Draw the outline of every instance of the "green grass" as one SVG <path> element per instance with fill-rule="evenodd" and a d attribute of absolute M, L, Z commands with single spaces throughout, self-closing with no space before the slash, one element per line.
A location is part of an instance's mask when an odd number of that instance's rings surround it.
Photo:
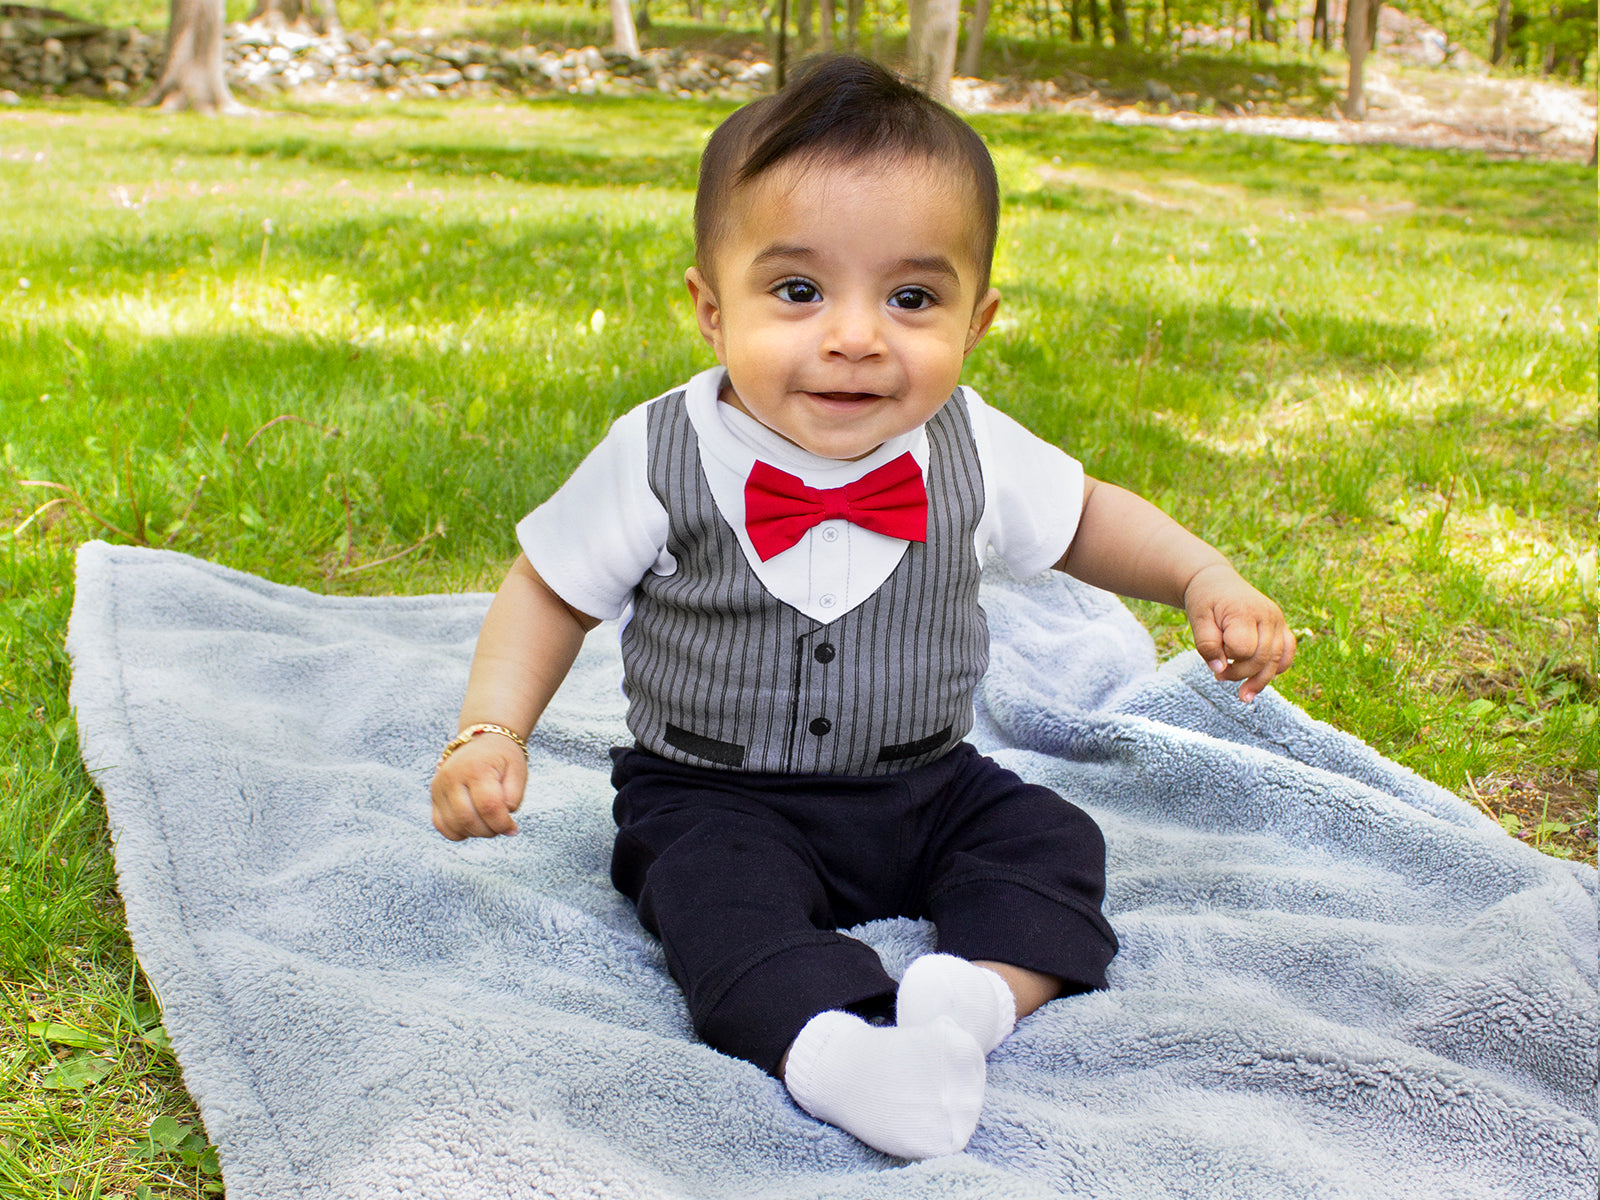
<path fill-rule="evenodd" d="M 199 1195 L 216 1177 L 122 929 L 103 814 L 75 749 L 62 641 L 71 595 L 72 547 L 89 537 L 146 541 L 330 593 L 384 593 L 492 587 L 514 551 L 510 525 L 568 472 L 615 415 L 706 363 L 682 286 L 695 159 L 703 135 L 727 109 L 667 102 L 564 101 L 298 110 L 254 121 L 188 120 L 80 102 L 27 103 L 0 122 L 0 631 L 0 952 L 7 958 L 0 1063 L 0 1196 Z M 1303 650 L 1280 689 L 1309 710 L 1492 812 L 1543 849 L 1593 859 L 1598 687 L 1595 672 L 1595 201 L 1592 175 L 1576 167 L 1095 126 L 1066 116 L 984 117 L 1007 194 L 996 281 L 1006 297 L 999 326 L 974 357 L 968 381 L 1106 478 L 1141 490 L 1223 548 L 1289 611 Z M 1176 615 L 1141 605 L 1167 651 L 1185 641 Z"/>

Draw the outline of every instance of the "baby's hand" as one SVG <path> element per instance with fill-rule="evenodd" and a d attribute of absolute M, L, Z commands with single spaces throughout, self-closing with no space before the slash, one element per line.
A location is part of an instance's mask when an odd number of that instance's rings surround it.
<path fill-rule="evenodd" d="M 514 834 L 519 830 L 511 815 L 521 806 L 527 779 L 527 762 L 520 748 L 508 738 L 485 733 L 464 744 L 439 766 L 431 783 L 433 821 L 440 834 L 451 840 Z"/>
<path fill-rule="evenodd" d="M 1204 568 L 1190 579 L 1183 601 L 1195 639 L 1196 648 L 1218 680 L 1244 680 L 1238 693 L 1242 701 L 1251 702 L 1276 676 L 1289 668 L 1295 655 L 1296 642 L 1279 606 L 1255 589 L 1225 563 L 1217 563 Z"/>

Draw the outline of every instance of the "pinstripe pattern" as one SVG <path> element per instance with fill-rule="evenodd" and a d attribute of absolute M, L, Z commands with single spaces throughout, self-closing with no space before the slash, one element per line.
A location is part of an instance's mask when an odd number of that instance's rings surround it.
<path fill-rule="evenodd" d="M 646 575 L 634 592 L 634 614 L 622 633 L 629 725 L 641 746 L 674 761 L 762 772 L 874 775 L 904 770 L 936 760 L 971 730 L 973 689 L 988 664 L 988 630 L 977 598 L 980 569 L 972 547 L 985 493 L 965 402 L 953 397 L 928 421 L 928 534 L 926 544 L 911 543 L 897 568 L 874 596 L 836 621 L 818 623 L 771 596 L 755 577 L 733 532 L 717 509 L 699 464 L 698 441 L 680 391 L 652 403 L 648 416 L 649 483 L 669 515 L 668 548 L 679 564 L 673 576 Z"/>

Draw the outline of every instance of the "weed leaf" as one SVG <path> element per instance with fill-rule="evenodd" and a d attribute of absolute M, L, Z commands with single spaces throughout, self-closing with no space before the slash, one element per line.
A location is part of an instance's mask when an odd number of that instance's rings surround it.
<path fill-rule="evenodd" d="M 100 1081 L 113 1069 L 113 1064 L 108 1060 L 89 1054 L 80 1054 L 59 1065 L 41 1080 L 43 1087 L 53 1090 L 64 1090 L 77 1091 Z"/>
<path fill-rule="evenodd" d="M 55 1022 L 37 1021 L 26 1024 L 26 1031 L 29 1036 L 41 1038 L 52 1043 L 96 1051 L 104 1049 L 106 1045 L 105 1039 L 74 1026 Z"/>

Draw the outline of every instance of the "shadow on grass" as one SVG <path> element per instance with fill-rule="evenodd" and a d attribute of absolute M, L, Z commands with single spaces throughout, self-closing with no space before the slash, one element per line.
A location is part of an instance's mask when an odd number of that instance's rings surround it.
<path fill-rule="evenodd" d="M 1261 366 L 1263 352 L 1274 346 L 1304 358 L 1304 370 L 1333 369 L 1357 374 L 1395 368 L 1419 369 L 1433 361 L 1438 334 L 1420 323 L 1375 315 L 1358 319 L 1331 315 L 1320 309 L 1307 316 L 1287 305 L 1217 301 L 1187 305 L 1153 304 L 1105 293 L 1089 294 L 1026 281 L 1008 285 L 1009 306 L 1049 316 L 1025 340 L 1045 354 L 1050 368 L 1069 367 L 1086 354 L 1106 367 L 1116 363 L 1135 365 L 1151 347 L 1152 330 L 1159 321 L 1164 335 L 1150 362 L 1215 375 L 1251 362 Z M 1528 349 L 1544 344 L 1528 338 Z"/>
<path fill-rule="evenodd" d="M 693 191 L 697 175 L 702 133 L 737 105 L 712 102 L 691 105 L 670 98 L 542 97 L 504 103 L 504 121 L 479 106 L 468 121 L 455 105 L 408 104 L 395 108 L 373 107 L 353 117 L 348 108 L 316 105 L 278 108 L 282 121 L 229 128 L 231 136 L 195 137 L 191 131 L 144 133 L 146 147 L 153 153 L 300 163 L 332 171 L 435 176 L 456 179 L 492 178 L 520 184 L 584 188 L 649 186 Z"/>
<path fill-rule="evenodd" d="M 547 312 L 564 326 L 600 307 L 661 304 L 663 319 L 671 319 L 661 294 L 679 292 L 682 272 L 694 256 L 688 228 L 664 232 L 658 220 L 645 216 L 631 222 L 615 215 L 589 214 L 522 224 L 418 215 L 343 216 L 276 231 L 270 242 L 271 272 L 263 278 L 260 268 L 263 236 L 259 226 L 240 226 L 236 236 L 213 236 L 197 230 L 174 230 L 127 241 L 100 236 L 29 257 L 35 275 L 72 279 L 73 294 L 81 303 L 100 298 L 125 302 L 130 295 L 168 291 L 175 269 L 191 267 L 231 293 L 238 284 L 248 289 L 333 286 L 384 314 L 404 311 L 413 320 L 495 316 L 500 311 Z M 69 272 L 73 267 L 85 272 L 83 282 Z"/>
<path fill-rule="evenodd" d="M 520 184 L 586 188 L 605 188 L 647 186 L 686 190 L 694 188 L 699 158 L 698 150 L 655 154 L 620 155 L 603 148 L 588 152 L 535 144 L 513 147 L 463 146 L 407 140 L 382 148 L 287 135 L 268 143 L 259 142 L 218 153 L 302 162 L 335 171 L 384 172 L 445 176 L 452 178 L 492 177 Z"/>
<path fill-rule="evenodd" d="M 1175 183 L 1192 180 L 1225 189 L 1242 189 L 1247 197 L 1316 212 L 1343 205 L 1405 201 L 1417 207 L 1390 218 L 1416 228 L 1462 228 L 1593 244 L 1595 213 L 1592 170 L 1570 163 L 1498 162 L 1477 154 L 1383 146 L 1338 146 L 1221 132 L 1110 127 L 1081 117 L 1038 115 L 973 120 L 994 146 L 1027 151 L 1044 162 L 1055 160 Z M 1005 204 L 1050 210 L 1070 209 L 1085 202 L 1115 211 L 1137 211 L 1136 206 L 1057 183 L 1038 190 L 1007 194 Z M 1238 219 L 1242 214 L 1218 204 L 1217 219 Z"/>

